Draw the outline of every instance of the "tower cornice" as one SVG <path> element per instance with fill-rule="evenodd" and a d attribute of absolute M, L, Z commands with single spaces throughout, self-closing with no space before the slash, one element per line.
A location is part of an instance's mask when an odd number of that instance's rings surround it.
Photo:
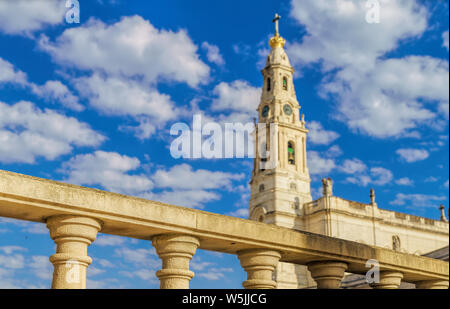
<path fill-rule="evenodd" d="M 261 72 L 263 75 L 268 71 L 271 69 L 282 69 L 287 71 L 292 74 L 296 73 L 295 72 L 295 70 L 292 66 L 288 66 L 281 64 L 270 64 L 265 67 L 265 68 L 261 70 Z"/>

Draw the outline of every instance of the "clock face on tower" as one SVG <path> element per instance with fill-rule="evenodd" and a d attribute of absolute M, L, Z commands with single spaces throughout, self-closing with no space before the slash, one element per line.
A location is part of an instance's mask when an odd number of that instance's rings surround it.
<path fill-rule="evenodd" d="M 270 110 L 269 106 L 265 106 L 262 110 L 262 113 L 261 114 L 263 118 L 267 118 L 268 114 L 269 114 L 269 110 Z"/>
<path fill-rule="evenodd" d="M 286 104 L 285 106 L 284 104 L 283 110 L 286 115 L 290 116 L 292 113 L 292 107 L 291 109 L 290 105 Z"/>

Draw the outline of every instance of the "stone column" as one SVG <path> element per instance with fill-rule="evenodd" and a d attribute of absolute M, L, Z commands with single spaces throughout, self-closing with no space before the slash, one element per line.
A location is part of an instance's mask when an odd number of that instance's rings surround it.
<path fill-rule="evenodd" d="M 276 283 L 273 279 L 273 273 L 281 257 L 280 252 L 264 249 L 246 249 L 238 252 L 238 256 L 241 265 L 247 273 L 247 280 L 243 282 L 243 287 L 246 289 L 276 289 Z"/>
<path fill-rule="evenodd" d="M 380 282 L 378 283 L 372 283 L 370 286 L 375 289 L 398 289 L 400 285 L 403 278 L 403 274 L 401 272 L 391 271 L 381 271 L 380 274 Z"/>
<path fill-rule="evenodd" d="M 416 289 L 448 289 L 449 287 L 449 281 L 443 280 L 425 280 L 427 281 L 423 281 L 415 282 L 416 286 Z"/>
<path fill-rule="evenodd" d="M 158 255 L 162 260 L 162 269 L 156 272 L 156 274 L 160 281 L 160 289 L 188 289 L 190 280 L 194 277 L 194 272 L 189 270 L 189 263 L 200 244 L 199 240 L 192 236 L 176 234 L 164 235 L 156 236 L 152 238 L 152 243 L 156 250 Z"/>
<path fill-rule="evenodd" d="M 97 234 L 101 229 L 101 223 L 99 220 L 87 217 L 81 217 L 70 215 L 58 215 L 47 219 L 47 228 L 49 229 L 51 238 L 54 240 L 57 246 L 56 253 L 50 257 L 50 261 L 54 266 L 52 285 L 52 289 L 86 289 L 86 275 L 87 267 L 91 264 L 92 260 L 87 254 L 87 248 L 96 238 Z"/>
<path fill-rule="evenodd" d="M 312 278 L 313 277 L 317 284 L 317 289 L 338 289 L 340 286 L 346 270 L 348 266 L 347 264 L 342 262 L 336 261 L 318 261 L 307 264 L 308 269 L 311 273 Z"/>

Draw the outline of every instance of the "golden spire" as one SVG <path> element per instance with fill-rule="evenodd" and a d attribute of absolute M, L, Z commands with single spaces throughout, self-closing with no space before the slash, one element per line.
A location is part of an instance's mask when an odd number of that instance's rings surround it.
<path fill-rule="evenodd" d="M 275 19 L 274 17 L 273 21 L 275 24 L 275 36 L 270 39 L 269 41 L 269 45 L 273 48 L 279 47 L 282 48 L 284 47 L 286 41 L 279 35 L 279 21 L 281 18 L 282 17 L 277 14 L 275 14 Z"/>

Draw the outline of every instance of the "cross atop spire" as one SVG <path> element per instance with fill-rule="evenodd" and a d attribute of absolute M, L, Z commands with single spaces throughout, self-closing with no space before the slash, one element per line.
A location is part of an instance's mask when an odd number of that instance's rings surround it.
<path fill-rule="evenodd" d="M 279 35 L 279 21 L 281 18 L 282 17 L 277 14 L 275 14 L 275 19 L 274 17 L 273 21 L 275 24 L 275 36 L 278 37 Z"/>
<path fill-rule="evenodd" d="M 285 44 L 285 40 L 280 36 L 279 31 L 279 21 L 281 18 L 282 17 L 277 14 L 275 14 L 275 16 L 273 20 L 273 23 L 275 23 L 275 36 L 270 39 L 269 44 L 272 48 L 280 47 L 283 48 Z"/>

